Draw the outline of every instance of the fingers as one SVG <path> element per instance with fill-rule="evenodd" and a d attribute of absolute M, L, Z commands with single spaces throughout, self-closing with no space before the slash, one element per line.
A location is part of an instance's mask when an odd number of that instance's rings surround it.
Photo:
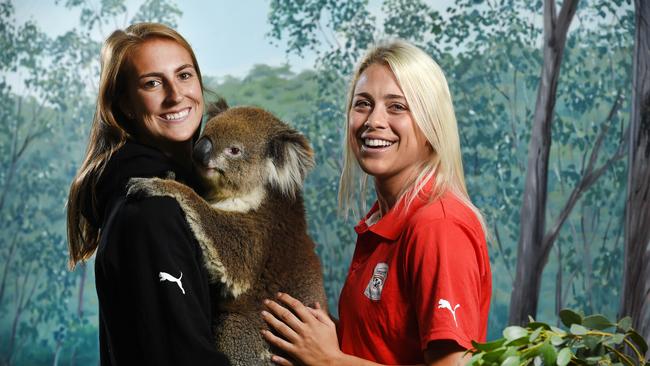
<path fill-rule="evenodd" d="M 261 334 L 264 339 L 271 345 L 276 347 L 288 353 L 294 350 L 295 347 L 289 342 L 275 335 L 271 332 L 267 330 L 260 330 Z M 280 356 L 272 356 L 275 358 Z"/>
<path fill-rule="evenodd" d="M 275 355 L 273 355 L 271 359 L 271 361 L 278 365 L 287 366 L 294 366 L 294 363 L 282 357 Z"/>
<path fill-rule="evenodd" d="M 319 321 L 329 326 L 334 326 L 334 323 L 326 312 L 318 307 L 316 309 L 308 308 L 312 315 Z"/>
<path fill-rule="evenodd" d="M 279 292 L 276 296 L 279 301 L 286 305 L 291 309 L 297 314 L 301 321 L 306 323 L 314 320 L 313 316 L 309 310 L 309 307 L 305 306 L 302 302 L 285 293 Z"/>
<path fill-rule="evenodd" d="M 289 310 L 285 309 L 270 300 L 268 304 L 265 300 L 265 304 L 273 313 L 266 311 L 262 311 L 261 315 L 263 319 L 269 326 L 277 331 L 288 340 L 292 342 L 299 338 L 297 333 L 295 330 L 301 327 L 295 323 L 300 321 L 298 321 Z M 282 310 L 273 310 L 278 307 Z M 293 320 L 286 320 L 291 318 L 289 317 L 293 317 Z M 278 311 L 283 314 L 279 316 Z M 276 318 L 277 315 L 280 319 Z"/>

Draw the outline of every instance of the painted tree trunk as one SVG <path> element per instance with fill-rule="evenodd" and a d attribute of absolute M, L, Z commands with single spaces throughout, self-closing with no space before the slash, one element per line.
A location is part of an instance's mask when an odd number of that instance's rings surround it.
<path fill-rule="evenodd" d="M 636 18 L 635 44 L 633 66 L 633 84 L 628 157 L 628 179 L 625 226 L 625 261 L 620 316 L 630 315 L 633 319 L 633 325 L 645 339 L 650 339 L 650 2 L 643 0 L 635 0 Z"/>
<path fill-rule="evenodd" d="M 569 26 L 576 10 L 578 0 L 568 0 L 564 2 L 560 14 L 556 17 L 556 9 L 554 0 L 544 0 L 544 30 L 543 63 L 528 152 L 528 161 L 525 186 L 521 213 L 516 274 L 512 292 L 509 313 L 509 324 L 522 324 L 527 322 L 528 315 L 536 316 L 542 271 L 547 261 L 550 248 L 544 241 L 548 175 L 548 166 L 551 143 L 551 129 L 561 63 Z"/>

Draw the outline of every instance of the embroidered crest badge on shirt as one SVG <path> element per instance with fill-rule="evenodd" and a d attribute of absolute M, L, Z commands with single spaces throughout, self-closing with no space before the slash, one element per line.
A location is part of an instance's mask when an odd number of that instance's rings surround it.
<path fill-rule="evenodd" d="M 446 309 L 450 311 L 453 317 L 456 327 L 458 327 L 455 311 L 460 307 L 460 304 L 456 304 L 452 310 L 452 307 L 449 301 L 441 298 L 438 303 L 438 309 L 442 308 Z"/>
<path fill-rule="evenodd" d="M 389 266 L 385 263 L 379 263 L 375 266 L 372 277 L 369 282 L 364 292 L 365 296 L 374 301 L 380 300 L 384 284 L 386 279 Z"/>
<path fill-rule="evenodd" d="M 180 277 L 176 278 L 169 274 L 165 272 L 160 272 L 159 274 L 159 278 L 161 282 L 163 281 L 167 281 L 174 282 L 178 285 L 184 296 L 185 292 L 184 289 L 182 285 L 181 280 L 183 274 L 180 271 Z"/>

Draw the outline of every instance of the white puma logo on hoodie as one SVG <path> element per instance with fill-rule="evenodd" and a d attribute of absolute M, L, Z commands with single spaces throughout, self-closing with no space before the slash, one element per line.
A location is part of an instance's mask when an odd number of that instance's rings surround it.
<path fill-rule="evenodd" d="M 159 278 L 161 282 L 167 280 L 165 281 L 175 282 L 180 288 L 183 294 L 185 294 L 185 292 L 181 282 L 182 274 L 182 272 L 180 272 L 180 277 L 176 278 L 165 272 L 160 272 L 159 274 Z"/>

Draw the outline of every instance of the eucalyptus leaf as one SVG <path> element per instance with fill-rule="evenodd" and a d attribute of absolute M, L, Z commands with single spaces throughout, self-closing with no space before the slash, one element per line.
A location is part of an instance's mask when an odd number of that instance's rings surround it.
<path fill-rule="evenodd" d="M 589 349 L 594 350 L 595 350 L 602 340 L 602 336 L 590 335 L 585 335 L 582 340 L 582 341 Z"/>
<path fill-rule="evenodd" d="M 529 337 L 529 342 L 533 342 L 538 338 L 541 333 L 543 329 L 541 327 L 534 330 Z"/>
<path fill-rule="evenodd" d="M 546 365 L 551 365 L 555 364 L 557 357 L 557 353 L 554 347 L 547 341 L 540 348 L 539 352 L 542 357 L 543 357 L 545 366 Z"/>
<path fill-rule="evenodd" d="M 567 334 L 566 333 L 563 329 L 552 326 L 551 325 L 551 329 L 553 332 L 563 336 L 563 335 Z"/>
<path fill-rule="evenodd" d="M 574 324 L 582 324 L 582 316 L 575 312 L 571 310 L 567 309 L 564 309 L 559 312 L 560 319 L 565 326 L 569 327 Z"/>
<path fill-rule="evenodd" d="M 506 347 L 501 347 L 503 348 L 498 348 L 489 352 L 486 352 L 482 357 L 484 361 L 491 362 L 497 362 L 506 351 Z"/>
<path fill-rule="evenodd" d="M 528 326 L 529 328 L 534 329 L 542 328 L 546 330 L 551 330 L 551 328 L 548 324 L 541 322 L 532 322 L 528 324 Z"/>
<path fill-rule="evenodd" d="M 489 342 L 485 343 L 480 343 L 472 341 L 472 344 L 474 348 L 480 351 L 490 351 L 496 349 L 500 347 L 506 342 L 506 338 L 501 338 L 494 341 Z"/>
<path fill-rule="evenodd" d="M 512 341 L 507 342 L 506 345 L 509 346 L 517 347 L 525 345 L 529 343 L 529 340 L 527 336 L 523 336 L 525 337 L 518 338 Z"/>
<path fill-rule="evenodd" d="M 554 335 L 550 338 L 551 344 L 553 344 L 555 346 L 559 346 L 566 342 L 566 340 L 559 336 L 555 335 Z"/>
<path fill-rule="evenodd" d="M 500 366 L 519 366 L 520 358 L 519 356 L 511 356 L 509 357 L 508 357 L 502 362 Z"/>
<path fill-rule="evenodd" d="M 617 345 L 623 342 L 625 337 L 625 335 L 620 333 L 616 333 L 603 342 L 604 343 L 611 345 Z"/>
<path fill-rule="evenodd" d="M 577 324 L 572 324 L 570 328 L 570 332 L 575 335 L 583 335 L 587 334 L 588 330 L 588 329 L 581 325 Z"/>
<path fill-rule="evenodd" d="M 619 320 L 618 324 L 618 328 L 619 328 L 625 332 L 626 332 L 630 329 L 632 325 L 632 321 L 631 317 L 627 316 Z"/>
<path fill-rule="evenodd" d="M 602 330 L 615 326 L 616 324 L 611 323 L 607 318 L 600 314 L 591 315 L 584 318 L 581 324 L 587 328 Z"/>
<path fill-rule="evenodd" d="M 557 356 L 557 361 L 556 361 L 558 366 L 565 366 L 571 361 L 572 355 L 570 348 L 566 347 L 561 350 L 560 351 Z"/>
<path fill-rule="evenodd" d="M 508 326 L 510 327 L 506 327 L 503 331 L 503 336 L 509 341 L 513 341 L 513 340 L 521 338 L 527 335 L 528 333 L 526 329 L 519 326 Z"/>

